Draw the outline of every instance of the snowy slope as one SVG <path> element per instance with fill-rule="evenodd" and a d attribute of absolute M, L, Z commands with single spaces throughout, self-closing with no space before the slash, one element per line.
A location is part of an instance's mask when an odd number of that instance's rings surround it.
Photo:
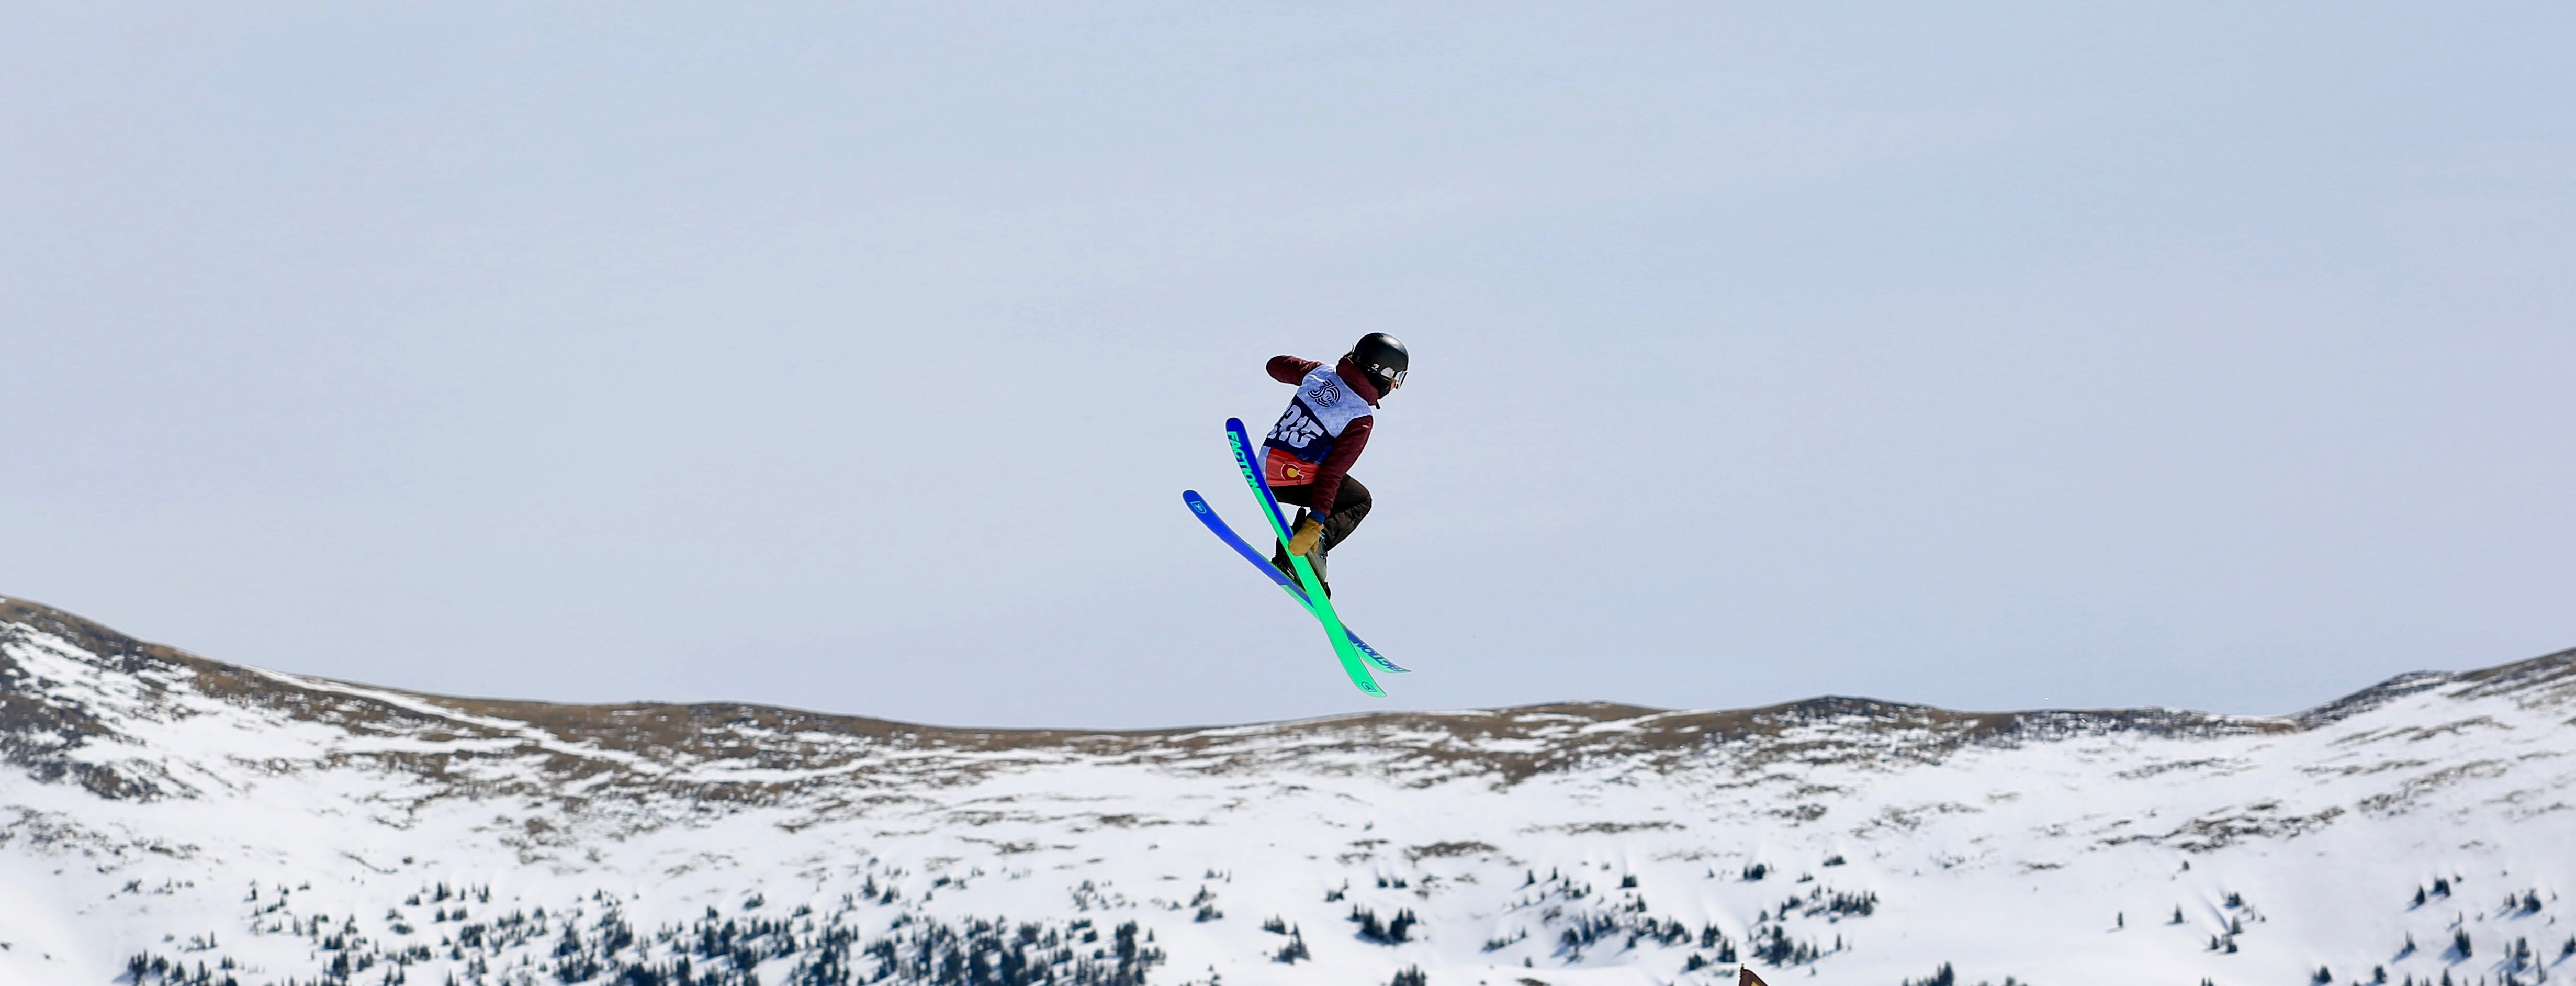
<path fill-rule="evenodd" d="M 140 982 L 762 982 L 1386 983 L 1414 968 L 1435 985 L 1719 983 L 1747 960 L 1775 981 L 1896 985 L 1953 965 L 1962 983 L 2311 983 L 2322 965 L 2337 982 L 2535 982 L 2576 973 L 2561 887 L 2576 875 L 2576 650 L 2468 674 L 2411 674 L 2302 715 L 2255 719 L 2166 710 L 1984 714 L 1837 697 L 1740 712 L 1678 712 L 1600 704 L 1381 715 L 1203 730 L 1103 733 L 953 730 L 750 706 L 574 706 L 445 698 L 267 672 L 146 644 L 32 602 L 0 598 L 0 984 L 110 983 L 142 955 Z"/>

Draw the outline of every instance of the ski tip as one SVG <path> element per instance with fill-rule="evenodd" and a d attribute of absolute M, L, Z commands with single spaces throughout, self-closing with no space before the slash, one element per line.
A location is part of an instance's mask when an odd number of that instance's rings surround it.
<path fill-rule="evenodd" d="M 1408 669 L 1398 665 L 1373 651 L 1363 650 L 1363 655 L 1371 664 L 1382 670 L 1392 673 L 1410 673 Z"/>
<path fill-rule="evenodd" d="M 1194 490 L 1184 490 L 1182 494 L 1185 503 L 1192 507 L 1195 512 L 1205 515 L 1211 511 L 1200 494 Z"/>

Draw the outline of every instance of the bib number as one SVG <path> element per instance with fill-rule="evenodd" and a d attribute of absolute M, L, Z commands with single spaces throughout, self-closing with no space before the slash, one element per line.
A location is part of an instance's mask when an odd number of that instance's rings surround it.
<path fill-rule="evenodd" d="M 1304 450 L 1317 438 L 1323 437 L 1326 433 L 1325 426 L 1306 411 L 1302 403 L 1292 401 L 1287 409 L 1267 437 L 1271 441 L 1293 449 Z"/>

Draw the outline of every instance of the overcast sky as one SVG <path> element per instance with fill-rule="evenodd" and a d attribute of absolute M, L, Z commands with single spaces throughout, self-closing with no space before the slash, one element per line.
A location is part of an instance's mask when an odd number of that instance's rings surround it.
<path fill-rule="evenodd" d="M 1579 699 L 1727 708 L 1833 693 L 1974 708 L 2170 705 L 2252 714 L 2296 711 L 2409 669 L 2486 667 L 2576 643 L 2576 10 L 2565 3 L 2105 4 L 9 4 L 0 38 L 0 589 L 222 660 L 430 691 L 577 701 L 733 699 L 958 725 L 1146 726 Z M 1356 469 L 1379 505 L 1332 561 L 1345 618 L 1413 672 L 1373 701 L 1344 681 L 1317 626 L 1189 517 L 1178 493 L 1199 488 L 1241 530 L 1260 526 L 1220 434 L 1228 415 L 1265 426 L 1290 394 L 1261 371 L 1274 353 L 1329 359 L 1372 330 L 1406 340 L 1416 361 Z"/>

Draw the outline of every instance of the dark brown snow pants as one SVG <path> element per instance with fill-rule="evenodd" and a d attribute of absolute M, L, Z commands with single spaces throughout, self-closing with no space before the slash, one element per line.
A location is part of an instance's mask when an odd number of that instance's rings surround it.
<path fill-rule="evenodd" d="M 1347 538 L 1371 510 L 1373 503 L 1370 491 L 1354 477 L 1345 475 L 1332 505 L 1324 518 L 1321 546 L 1326 552 Z M 1273 495 L 1281 504 L 1312 508 L 1313 483 L 1272 488 Z M 1285 557 L 1283 552 L 1279 557 L 1284 563 Z"/>

